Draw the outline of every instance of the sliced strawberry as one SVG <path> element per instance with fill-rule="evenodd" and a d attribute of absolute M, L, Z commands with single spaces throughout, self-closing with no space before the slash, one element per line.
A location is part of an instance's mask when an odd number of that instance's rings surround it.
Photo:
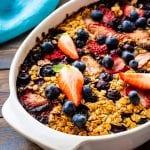
<path fill-rule="evenodd" d="M 101 54 L 106 54 L 107 52 L 107 47 L 104 43 L 104 45 L 99 45 L 96 41 L 92 40 L 88 42 L 87 45 L 87 49 L 89 49 L 91 53 L 95 54 L 97 56 Z"/>
<path fill-rule="evenodd" d="M 125 82 L 131 86 L 132 86 L 139 89 L 145 90 L 149 90 L 150 88 L 150 74 L 146 73 L 119 73 L 121 79 Z"/>
<path fill-rule="evenodd" d="M 67 34 L 63 34 L 59 39 L 58 42 L 58 46 L 61 51 L 69 57 L 73 59 L 78 59 L 79 58 L 76 47 L 71 37 Z"/>
<path fill-rule="evenodd" d="M 68 66 L 63 67 L 61 71 L 59 72 L 58 77 L 58 83 L 59 87 L 66 96 L 70 101 L 75 102 L 73 103 L 77 106 L 80 105 L 82 96 L 81 97 L 82 93 L 82 88 L 84 83 L 84 79 L 82 73 L 76 68 L 72 66 L 66 65 Z"/>
<path fill-rule="evenodd" d="M 135 57 L 135 60 L 138 61 L 138 68 L 140 68 L 146 64 L 150 59 L 150 52 L 145 52 L 147 53 L 140 54 Z"/>
<path fill-rule="evenodd" d="M 143 91 L 143 90 L 136 89 L 132 87 L 129 86 L 125 88 L 124 91 L 124 95 L 127 96 L 128 96 L 129 92 L 133 90 L 136 90 L 138 93 L 140 97 L 141 102 L 144 107 L 150 107 L 150 91 L 148 90 L 144 91 L 146 90 Z"/>
<path fill-rule="evenodd" d="M 123 60 L 123 58 L 122 60 L 119 56 L 115 55 L 112 55 L 113 61 L 114 59 L 114 64 L 112 68 L 113 69 L 106 69 L 105 67 L 105 71 L 108 73 L 113 74 L 123 71 L 126 71 L 128 69 L 125 64 Z"/>
<path fill-rule="evenodd" d="M 112 22 L 115 18 L 115 14 L 109 9 L 105 7 L 100 7 L 100 11 L 102 11 L 104 15 L 103 16 L 103 22 L 107 24 L 113 23 Z"/>
<path fill-rule="evenodd" d="M 58 59 L 59 60 L 63 59 L 65 56 L 60 50 L 54 50 L 52 53 L 45 55 L 44 59 L 54 60 Z"/>
<path fill-rule="evenodd" d="M 31 92 L 33 91 L 26 91 L 24 95 L 23 93 L 23 96 L 20 97 L 21 101 L 27 106 L 35 107 L 43 105 L 47 103 L 49 101 L 47 99 L 42 97 L 43 96 L 41 96 L 37 94 Z"/>
<path fill-rule="evenodd" d="M 124 15 L 130 17 L 131 10 L 132 12 L 133 10 L 137 11 L 140 17 L 142 17 L 144 14 L 144 10 L 140 9 L 141 8 L 137 8 L 135 7 L 130 5 L 129 7 L 129 5 L 125 5 L 123 9 L 124 13 Z"/>

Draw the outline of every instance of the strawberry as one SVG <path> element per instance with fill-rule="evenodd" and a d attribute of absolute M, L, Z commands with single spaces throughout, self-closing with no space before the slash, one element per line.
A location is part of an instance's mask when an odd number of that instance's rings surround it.
<path fill-rule="evenodd" d="M 104 45 L 99 45 L 96 41 L 92 40 L 88 42 L 87 45 L 87 49 L 89 49 L 91 53 L 95 54 L 97 56 L 101 54 L 106 54 L 107 52 L 107 47 L 104 43 Z"/>
<path fill-rule="evenodd" d="M 76 47 L 71 37 L 67 34 L 63 34 L 59 39 L 58 42 L 58 46 L 61 51 L 69 57 L 73 59 L 78 59 L 79 58 Z"/>
<path fill-rule="evenodd" d="M 59 60 L 63 59 L 65 56 L 60 50 L 54 50 L 53 52 L 44 56 L 44 59 L 54 60 L 58 59 Z"/>
<path fill-rule="evenodd" d="M 123 72 L 119 73 L 120 78 L 125 82 L 131 86 L 132 86 L 139 89 L 145 90 L 149 90 L 150 88 L 150 74 L 142 73 L 121 73 Z"/>
<path fill-rule="evenodd" d="M 106 69 L 105 67 L 105 71 L 108 73 L 113 74 L 123 71 L 126 71 L 128 69 L 125 64 L 123 60 L 123 58 L 122 60 L 119 56 L 115 55 L 112 55 L 113 61 L 114 59 L 114 64 L 112 68 L 113 69 Z"/>
<path fill-rule="evenodd" d="M 145 52 L 147 53 L 140 54 L 135 57 L 135 60 L 138 61 L 138 68 L 140 68 L 146 64 L 150 59 L 150 52 Z"/>
<path fill-rule="evenodd" d="M 47 103 L 49 101 L 47 99 L 42 97 L 43 96 L 41 96 L 37 94 L 31 92 L 33 91 L 27 91 L 23 94 L 24 95 L 19 98 L 22 100 L 22 101 L 26 106 L 35 107 L 43 105 Z"/>
<path fill-rule="evenodd" d="M 138 93 L 140 97 L 140 100 L 143 106 L 146 107 L 150 107 L 150 92 L 148 90 L 144 91 L 143 90 L 135 89 L 132 87 L 129 86 L 125 88 L 124 91 L 124 95 L 127 96 L 128 96 L 129 92 L 133 90 L 136 90 Z"/>
<path fill-rule="evenodd" d="M 103 16 L 103 22 L 107 24 L 111 24 L 112 22 L 115 18 L 115 14 L 109 9 L 104 7 L 100 7 L 100 11 L 102 11 L 104 15 Z"/>
<path fill-rule="evenodd" d="M 82 73 L 76 68 L 72 66 L 66 65 L 68 66 L 64 66 L 61 70 L 58 75 L 58 83 L 59 87 L 66 96 L 68 99 L 69 100 L 73 102 L 76 106 L 80 105 L 82 97 L 81 98 L 82 92 L 82 88 L 84 83 L 84 79 Z"/>
<path fill-rule="evenodd" d="M 125 16 L 130 17 L 131 10 L 132 12 L 134 10 L 138 12 L 140 18 L 141 17 L 144 15 L 144 10 L 140 9 L 141 8 L 136 8 L 133 6 L 125 5 L 123 9 L 124 13 Z"/>

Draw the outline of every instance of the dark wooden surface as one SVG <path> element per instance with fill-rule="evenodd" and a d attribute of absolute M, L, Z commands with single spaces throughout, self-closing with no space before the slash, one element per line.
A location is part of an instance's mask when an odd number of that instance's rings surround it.
<path fill-rule="evenodd" d="M 18 48 L 29 33 L 29 32 L 26 33 L 16 38 L 15 39 L 1 45 L 0 46 L 0 110 L 1 110 L 3 104 L 9 95 L 8 78 L 10 65 L 13 58 Z M 28 140 L 18 133 L 7 124 L 5 120 L 4 120 L 0 111 L 0 150 L 41 150 L 41 148 L 36 145 Z M 138 150 L 149 150 L 150 148 L 150 141 L 149 141 L 137 149 Z M 69 0 L 61 0 L 61 1 L 60 5 L 68 1 Z"/>

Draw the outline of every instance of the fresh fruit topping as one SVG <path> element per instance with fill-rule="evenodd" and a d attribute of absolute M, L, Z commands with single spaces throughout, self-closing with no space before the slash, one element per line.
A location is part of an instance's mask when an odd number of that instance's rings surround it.
<path fill-rule="evenodd" d="M 84 77 L 84 84 L 87 84 L 91 82 L 91 79 L 88 77 Z"/>
<path fill-rule="evenodd" d="M 132 104 L 137 105 L 140 103 L 140 97 L 138 93 L 136 92 L 138 91 L 130 91 L 128 95 L 129 98 Z"/>
<path fill-rule="evenodd" d="M 122 22 L 122 29 L 123 31 L 128 33 L 132 32 L 135 28 L 134 24 L 130 21 L 126 20 Z"/>
<path fill-rule="evenodd" d="M 124 45 L 123 46 L 123 50 L 131 52 L 131 53 L 134 52 L 134 47 L 132 45 L 126 44 Z"/>
<path fill-rule="evenodd" d="M 99 79 L 105 81 L 105 82 L 109 82 L 113 80 L 113 75 L 111 74 L 105 73 L 101 73 L 99 77 Z"/>
<path fill-rule="evenodd" d="M 106 36 L 104 35 L 99 35 L 96 40 L 99 45 L 101 45 L 105 44 Z"/>
<path fill-rule="evenodd" d="M 77 52 L 76 47 L 73 41 L 69 35 L 68 34 L 64 34 L 59 38 L 58 42 L 58 46 L 62 52 L 68 56 L 69 57 L 73 59 L 78 59 L 79 57 Z"/>
<path fill-rule="evenodd" d="M 61 72 L 59 71 L 66 65 L 64 64 L 60 64 L 62 63 L 55 65 L 54 64 L 52 68 L 54 72 L 59 73 L 57 72 Z"/>
<path fill-rule="evenodd" d="M 134 55 L 131 53 L 127 51 L 123 51 L 122 53 L 122 57 L 126 63 L 127 64 L 129 64 L 130 61 L 134 59 Z"/>
<path fill-rule="evenodd" d="M 84 71 L 86 67 L 85 63 L 84 63 L 80 61 L 75 61 L 72 65 L 77 68 L 82 72 L 84 72 Z"/>
<path fill-rule="evenodd" d="M 84 85 L 82 90 L 83 98 L 86 100 L 84 101 L 91 102 L 96 102 L 97 100 L 97 96 L 92 92 L 92 88 L 88 85 Z"/>
<path fill-rule="evenodd" d="M 147 26 L 150 27 L 150 18 L 148 18 L 147 21 Z"/>
<path fill-rule="evenodd" d="M 137 61 L 133 59 L 133 61 L 132 59 L 129 63 L 129 66 L 134 69 L 137 69 L 138 67 L 138 61 Z"/>
<path fill-rule="evenodd" d="M 57 86 L 53 85 L 50 85 L 45 88 L 45 93 L 46 97 L 50 100 L 56 99 L 60 94 L 60 90 Z"/>
<path fill-rule="evenodd" d="M 112 68 L 113 69 L 105 69 L 106 72 L 110 74 L 114 74 L 119 72 L 122 71 L 126 71 L 127 69 L 127 68 L 123 60 L 123 58 L 122 60 L 119 56 L 115 55 L 112 55 L 113 61 L 114 59 L 114 64 Z"/>
<path fill-rule="evenodd" d="M 110 9 L 102 7 L 100 9 L 103 13 L 104 14 L 103 18 L 103 22 L 107 24 L 111 24 L 114 19 L 115 19 L 115 16 L 114 11 L 113 13 Z"/>
<path fill-rule="evenodd" d="M 52 42 L 50 41 L 48 42 L 44 42 L 41 46 L 41 47 L 45 54 L 52 52 L 54 50 L 54 46 Z"/>
<path fill-rule="evenodd" d="M 146 18 L 145 17 L 141 17 L 137 19 L 135 23 L 136 26 L 142 28 L 146 26 Z"/>
<path fill-rule="evenodd" d="M 147 108 L 150 108 L 150 94 L 149 90 L 143 91 L 139 90 L 141 91 L 138 91 L 140 95 L 142 105 Z"/>
<path fill-rule="evenodd" d="M 109 50 L 116 49 L 118 46 L 119 42 L 117 38 L 112 36 L 108 36 L 110 37 L 107 37 L 105 42 Z"/>
<path fill-rule="evenodd" d="M 119 100 L 121 97 L 121 95 L 119 91 L 114 89 L 112 90 L 107 91 L 106 96 L 108 99 L 115 101 Z"/>
<path fill-rule="evenodd" d="M 128 84 L 136 88 L 138 88 L 144 90 L 149 90 L 150 88 L 150 74 L 144 73 L 119 73 L 121 79 Z"/>
<path fill-rule="evenodd" d="M 74 41 L 75 44 L 77 48 L 82 48 L 86 45 L 86 41 L 78 38 L 77 37 Z"/>
<path fill-rule="evenodd" d="M 101 54 L 106 54 L 107 53 L 107 49 L 106 45 L 99 45 L 96 41 L 92 40 L 88 42 L 87 45 L 87 49 L 92 53 L 97 56 Z"/>
<path fill-rule="evenodd" d="M 130 15 L 132 11 L 136 11 L 137 12 L 139 17 L 142 17 L 144 14 L 144 10 L 140 9 L 141 8 L 136 8 L 133 6 L 126 5 L 125 7 L 124 5 L 124 14 L 125 16 L 130 17 Z"/>
<path fill-rule="evenodd" d="M 112 57 L 110 56 L 105 56 L 102 61 L 103 66 L 107 69 L 111 69 L 113 67 L 114 63 L 114 61 Z"/>
<path fill-rule="evenodd" d="M 91 18 L 95 21 L 101 21 L 101 20 L 103 17 L 103 12 L 102 12 L 99 10 L 93 10 L 91 14 Z"/>
<path fill-rule="evenodd" d="M 33 60 L 34 59 L 36 61 L 40 60 L 40 58 L 41 60 L 44 54 L 42 50 L 40 49 L 39 49 L 35 51 L 30 52 L 32 53 Z"/>
<path fill-rule="evenodd" d="M 91 76 L 95 76 L 99 75 L 99 74 L 102 70 L 102 66 L 101 68 L 99 63 L 98 65 L 98 62 L 92 58 L 93 57 L 86 55 L 88 56 L 85 56 L 81 57 L 81 60 L 84 64 L 85 62 L 86 67 L 85 71 L 88 72 L 89 75 Z"/>
<path fill-rule="evenodd" d="M 123 125 L 120 126 L 112 124 L 111 126 L 111 130 L 113 133 L 117 133 L 122 132 L 128 130 L 126 129 L 128 128 Z"/>
<path fill-rule="evenodd" d="M 68 66 L 64 66 L 60 71 L 58 75 L 58 83 L 59 87 L 66 96 L 68 99 L 68 100 L 72 101 L 77 107 L 81 102 L 82 88 L 84 83 L 84 79 L 82 73 L 75 67 L 67 65 Z"/>
<path fill-rule="evenodd" d="M 51 61 L 59 59 L 58 60 L 64 59 L 63 58 L 66 56 L 59 50 L 54 50 L 54 51 L 45 55 L 44 58 L 45 59 L 51 60 Z"/>
<path fill-rule="evenodd" d="M 72 102 L 68 100 L 66 101 L 65 102 L 62 107 L 62 110 L 66 115 L 71 116 L 75 113 L 76 109 L 75 104 Z"/>
<path fill-rule="evenodd" d="M 19 74 L 17 78 L 17 84 L 20 85 L 25 85 L 29 83 L 30 82 L 30 78 L 29 74 L 25 73 L 26 72 L 23 72 L 19 73 Z"/>
<path fill-rule="evenodd" d="M 86 41 L 87 40 L 89 36 L 88 32 L 83 29 L 79 29 L 76 34 L 77 34 L 78 38 L 83 40 Z"/>
<path fill-rule="evenodd" d="M 143 124 L 149 121 L 148 120 L 147 118 L 142 118 L 136 123 L 139 124 Z"/>
<path fill-rule="evenodd" d="M 137 11 L 133 10 L 130 12 L 130 18 L 132 21 L 136 21 L 138 19 L 139 15 Z"/>
<path fill-rule="evenodd" d="M 24 95 L 20 97 L 21 101 L 27 106 L 31 107 L 35 107 L 43 105 L 47 103 L 49 101 L 45 98 L 44 98 L 38 94 L 32 93 L 32 91 L 26 91 Z"/>
<path fill-rule="evenodd" d="M 146 64 L 150 59 L 150 52 L 145 52 L 147 53 L 140 54 L 135 57 L 135 59 L 138 63 L 138 68 L 140 68 Z"/>
<path fill-rule="evenodd" d="M 81 114 L 75 114 L 74 116 L 73 114 L 72 121 L 74 124 L 75 125 L 79 128 L 83 128 L 85 126 L 87 119 L 87 117 L 85 115 Z"/>
<path fill-rule="evenodd" d="M 49 65 L 42 66 L 42 69 L 41 67 L 39 74 L 41 75 L 39 76 L 46 77 L 55 75 L 55 73 L 52 69 L 52 66 L 48 64 Z"/>
<path fill-rule="evenodd" d="M 96 87 L 99 91 L 102 90 L 108 90 L 110 88 L 110 84 L 109 83 L 102 80 L 99 80 L 96 85 Z"/>
<path fill-rule="evenodd" d="M 85 115 L 87 119 L 89 116 L 89 109 L 86 105 L 80 104 L 76 109 L 76 113 L 79 114 Z"/>

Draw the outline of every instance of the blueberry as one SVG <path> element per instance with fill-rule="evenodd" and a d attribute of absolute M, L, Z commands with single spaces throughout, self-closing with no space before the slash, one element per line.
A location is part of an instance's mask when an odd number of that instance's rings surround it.
<path fill-rule="evenodd" d="M 66 115 L 71 116 L 75 113 L 76 109 L 75 104 L 74 103 L 70 101 L 67 101 L 63 104 L 62 109 L 62 110 Z"/>
<path fill-rule="evenodd" d="M 82 40 L 83 39 L 76 38 L 74 41 L 75 44 L 77 48 L 82 48 L 86 45 L 86 41 Z"/>
<path fill-rule="evenodd" d="M 82 90 L 83 96 L 84 97 L 86 97 L 84 98 L 88 97 L 92 95 L 92 90 L 90 86 L 88 85 L 84 85 Z"/>
<path fill-rule="evenodd" d="M 104 35 L 99 35 L 96 40 L 100 45 L 105 44 L 106 36 Z"/>
<path fill-rule="evenodd" d="M 53 51 L 54 50 L 54 46 L 52 42 L 50 40 L 49 42 L 45 42 L 41 45 L 42 49 L 44 52 L 45 53 L 49 53 Z"/>
<path fill-rule="evenodd" d="M 30 78 L 29 74 L 28 74 L 24 72 L 21 73 L 20 72 L 17 78 L 17 84 L 20 85 L 25 85 L 29 83 L 30 82 Z"/>
<path fill-rule="evenodd" d="M 123 125 L 119 126 L 115 125 L 112 124 L 111 126 L 111 130 L 109 130 L 115 133 L 117 133 L 122 132 L 127 130 L 127 128 Z"/>
<path fill-rule="evenodd" d="M 87 117 L 85 115 L 81 114 L 75 114 L 74 116 L 73 114 L 72 121 L 78 128 L 83 128 L 85 125 L 87 121 Z"/>
<path fill-rule="evenodd" d="M 84 72 L 84 71 L 86 67 L 85 63 L 84 63 L 80 61 L 75 61 L 72 65 L 77 68 L 82 72 Z"/>
<path fill-rule="evenodd" d="M 139 15 L 137 11 L 133 10 L 133 12 L 132 10 L 130 14 L 130 18 L 132 21 L 136 21 L 138 19 Z"/>
<path fill-rule="evenodd" d="M 105 56 L 102 61 L 102 65 L 103 64 L 105 68 L 110 69 L 113 67 L 114 63 L 114 61 L 111 56 Z"/>
<path fill-rule="evenodd" d="M 39 50 L 33 51 L 32 56 L 35 61 L 37 61 L 41 59 L 42 59 L 43 53 L 41 49 L 37 49 Z"/>
<path fill-rule="evenodd" d="M 101 20 L 103 17 L 103 13 L 101 11 L 97 10 L 93 10 L 91 14 L 92 19 L 95 21 L 101 21 Z"/>
<path fill-rule="evenodd" d="M 143 124 L 149 121 L 148 120 L 147 118 L 142 118 L 136 123 L 139 124 Z"/>
<path fill-rule="evenodd" d="M 87 40 L 89 36 L 88 32 L 83 29 L 79 29 L 77 32 L 77 34 L 78 38 L 84 40 L 82 41 L 86 41 Z"/>
<path fill-rule="evenodd" d="M 140 98 L 137 92 L 138 91 L 133 91 L 135 90 L 131 91 L 130 91 L 128 95 L 130 100 L 132 104 L 137 105 L 140 103 Z"/>
<path fill-rule="evenodd" d="M 122 28 L 124 32 L 132 32 L 134 29 L 135 28 L 133 23 L 130 21 L 126 20 L 122 22 Z"/>
<path fill-rule="evenodd" d="M 123 44 L 123 49 L 130 52 L 134 52 L 134 47 L 132 45 L 126 44 L 124 46 Z"/>
<path fill-rule="evenodd" d="M 113 80 L 113 75 L 111 74 L 105 73 L 101 73 L 99 77 L 100 80 L 104 80 L 104 81 L 108 82 Z"/>
<path fill-rule="evenodd" d="M 131 53 L 127 51 L 123 51 L 122 53 L 122 57 L 127 64 L 132 60 L 134 59 L 134 55 Z"/>
<path fill-rule="evenodd" d="M 83 49 L 82 48 L 78 48 L 77 51 L 80 57 L 84 55 L 85 53 Z"/>
<path fill-rule="evenodd" d="M 109 90 L 108 92 L 107 90 L 106 96 L 107 98 L 112 100 L 115 101 L 119 100 L 121 97 L 121 95 L 119 91 L 117 90 Z"/>
<path fill-rule="evenodd" d="M 84 84 L 87 84 L 91 82 L 91 79 L 87 77 L 84 77 Z"/>
<path fill-rule="evenodd" d="M 52 66 L 50 65 L 46 65 L 41 68 L 39 74 L 40 72 L 40 76 L 45 77 L 51 76 L 55 75 L 55 73 L 52 69 Z"/>
<path fill-rule="evenodd" d="M 89 109 L 86 105 L 80 104 L 76 109 L 76 113 L 85 115 L 88 119 L 89 116 Z"/>
<path fill-rule="evenodd" d="M 109 83 L 102 80 L 99 80 L 96 85 L 96 88 L 99 90 L 108 90 L 110 86 L 110 84 Z"/>
<path fill-rule="evenodd" d="M 60 90 L 57 86 L 53 85 L 50 85 L 46 87 L 45 90 L 45 94 L 48 99 L 53 100 L 51 99 L 56 99 L 60 94 Z"/>
<path fill-rule="evenodd" d="M 150 18 L 148 18 L 147 21 L 147 26 L 150 27 Z"/>
<path fill-rule="evenodd" d="M 146 18 L 145 17 L 141 17 L 137 19 L 135 24 L 137 25 L 135 26 L 142 28 L 146 26 Z"/>
<path fill-rule="evenodd" d="M 129 62 L 129 66 L 134 69 L 137 69 L 138 65 L 138 62 L 136 60 L 132 60 Z"/>
<path fill-rule="evenodd" d="M 119 41 L 118 40 L 116 37 L 107 37 L 105 43 L 107 45 L 108 49 L 112 50 L 113 49 L 117 49 Z"/>

